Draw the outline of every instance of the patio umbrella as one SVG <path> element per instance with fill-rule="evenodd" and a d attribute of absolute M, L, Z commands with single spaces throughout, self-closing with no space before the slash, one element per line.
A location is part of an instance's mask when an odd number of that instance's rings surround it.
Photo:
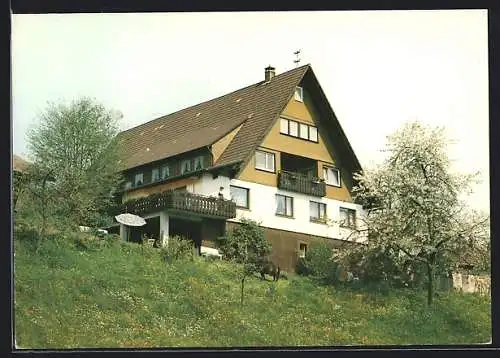
<path fill-rule="evenodd" d="M 115 219 L 120 223 L 129 226 L 144 226 L 146 223 L 145 219 L 139 216 L 132 214 L 128 213 L 124 213 L 126 214 L 122 214 L 115 216 Z"/>

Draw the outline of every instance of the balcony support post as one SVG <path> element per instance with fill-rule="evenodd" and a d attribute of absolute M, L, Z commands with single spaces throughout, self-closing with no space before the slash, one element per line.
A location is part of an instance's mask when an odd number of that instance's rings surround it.
<path fill-rule="evenodd" d="M 166 211 L 162 210 L 160 213 L 160 234 L 161 246 L 164 247 L 168 246 L 169 230 L 169 217 Z"/>
<path fill-rule="evenodd" d="M 128 241 L 129 236 L 130 232 L 130 228 L 129 227 L 125 225 L 120 223 L 120 236 L 122 240 L 127 241 Z"/>

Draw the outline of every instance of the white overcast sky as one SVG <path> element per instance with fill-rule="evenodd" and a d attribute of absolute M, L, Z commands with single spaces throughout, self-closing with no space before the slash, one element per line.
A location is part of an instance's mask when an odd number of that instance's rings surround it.
<path fill-rule="evenodd" d="M 29 158 L 26 146 L 26 132 L 49 101 L 72 100 L 84 95 L 93 97 L 108 107 L 122 112 L 121 129 L 128 128 L 262 80 L 265 66 L 272 65 L 280 73 L 295 67 L 293 51 L 301 49 L 301 64 L 310 63 L 363 167 L 381 161 L 385 137 L 407 121 L 415 119 L 433 125 L 446 126 L 450 137 L 457 141 L 450 149 L 450 157 L 456 160 L 455 168 L 461 171 L 481 171 L 483 183 L 476 187 L 470 203 L 473 207 L 489 211 L 488 58 L 487 10 L 434 11 L 251 12 L 243 13 L 67 14 L 12 15 L 13 153 Z"/>

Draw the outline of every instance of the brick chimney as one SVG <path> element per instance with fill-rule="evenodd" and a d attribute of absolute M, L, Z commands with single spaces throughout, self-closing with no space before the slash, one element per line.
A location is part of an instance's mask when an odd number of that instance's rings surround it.
<path fill-rule="evenodd" d="M 275 68 L 269 65 L 269 66 L 265 68 L 265 82 L 269 82 L 275 75 Z"/>

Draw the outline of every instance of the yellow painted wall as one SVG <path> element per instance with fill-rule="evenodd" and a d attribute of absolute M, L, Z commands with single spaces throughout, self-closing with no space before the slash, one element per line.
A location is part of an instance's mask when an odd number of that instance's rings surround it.
<path fill-rule="evenodd" d="M 251 182 L 272 186 L 277 186 L 277 173 L 280 169 L 280 158 L 279 151 L 274 150 L 270 150 L 267 148 L 263 148 L 259 147 L 259 149 L 269 152 L 275 153 L 275 173 L 268 172 L 256 169 L 255 168 L 255 155 L 253 155 L 249 162 L 242 171 L 238 177 L 238 179 Z"/>
<path fill-rule="evenodd" d="M 315 110 L 308 107 L 308 103 L 306 102 L 310 102 L 306 91 L 304 89 L 304 102 L 296 101 L 293 97 L 289 102 L 282 113 L 282 115 L 286 116 L 290 116 L 297 119 L 303 122 L 311 124 L 315 124 L 313 111 Z M 309 107 L 313 107 L 311 104 Z"/>
<path fill-rule="evenodd" d="M 134 199 L 151 195 L 151 194 L 161 192 L 170 189 L 174 189 L 190 185 L 197 181 L 197 178 L 193 178 L 189 177 L 190 178 L 185 178 L 175 181 L 144 188 L 137 188 L 139 189 L 129 191 L 125 193 L 121 201 L 124 202 L 130 199 Z"/>
<path fill-rule="evenodd" d="M 218 160 L 221 154 L 222 154 L 229 144 L 234 138 L 242 126 L 243 125 L 240 125 L 232 131 L 218 141 L 212 145 L 212 151 L 214 164 Z"/>
<path fill-rule="evenodd" d="M 341 188 L 333 186 L 326 184 L 326 197 L 332 199 L 350 202 L 354 201 L 353 200 L 351 194 L 343 181 L 344 174 L 341 168 Z M 318 176 L 323 179 L 323 165 L 331 166 L 334 163 L 328 162 L 318 161 Z"/>
<path fill-rule="evenodd" d="M 327 164 L 335 166 L 336 162 L 330 153 L 323 138 L 323 134 L 318 129 L 318 143 L 312 142 L 289 136 L 280 133 L 280 120 L 278 119 L 273 126 L 267 135 L 259 148 L 263 150 L 275 153 L 276 165 L 276 173 L 270 173 L 255 169 L 255 157 L 254 155 L 239 175 L 238 179 L 272 186 L 277 186 L 277 173 L 280 169 L 280 152 L 284 152 L 309 158 L 314 159 L 318 161 L 318 177 L 323 178 L 322 164 Z M 293 97 L 289 102 L 282 113 L 283 118 L 291 119 L 304 123 L 315 124 L 320 121 L 317 117 L 316 112 L 305 90 L 304 91 L 304 102 L 296 101 Z M 345 201 L 352 201 L 352 197 L 343 182 L 340 188 L 327 185 L 327 198 Z M 345 171 L 341 170 L 342 177 L 346 175 Z"/>

